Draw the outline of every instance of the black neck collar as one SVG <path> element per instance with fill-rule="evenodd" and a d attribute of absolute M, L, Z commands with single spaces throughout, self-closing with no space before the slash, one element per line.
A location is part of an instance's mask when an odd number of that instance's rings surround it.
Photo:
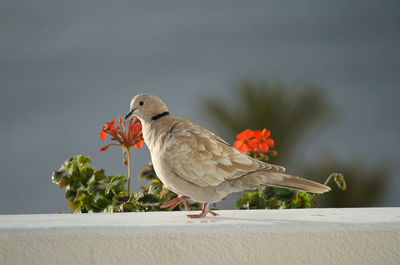
<path fill-rule="evenodd" d="M 157 120 L 167 115 L 169 115 L 169 112 L 167 111 L 164 112 L 156 115 L 151 118 L 153 121 Z"/>

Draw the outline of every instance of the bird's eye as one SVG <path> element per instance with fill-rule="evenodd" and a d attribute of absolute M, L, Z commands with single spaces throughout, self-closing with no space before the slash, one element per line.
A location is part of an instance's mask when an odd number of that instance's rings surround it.
<path fill-rule="evenodd" d="M 143 100 L 142 102 L 141 100 L 139 103 L 140 106 L 143 106 L 144 104 Z"/>

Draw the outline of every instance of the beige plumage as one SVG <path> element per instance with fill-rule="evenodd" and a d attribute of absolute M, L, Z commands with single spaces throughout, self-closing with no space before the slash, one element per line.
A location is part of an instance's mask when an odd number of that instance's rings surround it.
<path fill-rule="evenodd" d="M 169 115 L 167 106 L 156 96 L 145 94 L 139 94 L 132 99 L 130 107 L 131 110 L 126 117 L 133 115 L 137 116 L 142 122 L 144 140 L 149 149 L 156 173 L 165 186 L 181 196 L 163 206 L 168 207 L 173 207 L 190 198 L 195 201 L 204 203 L 202 213 L 198 215 L 187 215 L 191 217 L 204 217 L 207 213 L 216 214 L 208 209 L 208 204 L 219 201 L 233 192 L 255 189 L 261 186 L 274 186 L 306 191 L 313 193 L 321 193 L 329 191 L 330 187 L 314 182 L 285 174 L 285 167 L 269 164 L 252 158 L 232 147 L 217 135 L 187 120 Z"/>

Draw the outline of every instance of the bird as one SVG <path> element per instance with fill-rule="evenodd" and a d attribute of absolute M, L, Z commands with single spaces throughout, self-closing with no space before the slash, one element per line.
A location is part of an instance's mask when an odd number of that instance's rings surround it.
<path fill-rule="evenodd" d="M 163 204 L 162 208 L 168 207 L 173 208 L 183 202 L 187 207 L 186 200 L 190 199 L 197 202 L 203 203 L 201 214 L 187 214 L 188 218 L 202 218 L 209 214 L 216 216 L 220 215 L 209 208 L 209 204 L 218 202 L 232 193 L 248 190 L 254 190 L 260 187 L 269 186 L 280 187 L 319 194 L 330 191 L 330 187 L 319 183 L 287 174 L 284 167 L 267 163 L 253 158 L 233 147 L 216 134 L 186 119 L 171 115 L 167 106 L 159 97 L 149 94 L 138 94 L 131 99 L 129 112 L 124 119 L 128 119 L 133 116 L 139 119 L 142 125 L 143 139 L 149 150 L 154 169 L 158 177 L 165 187 L 176 193 L 177 197 Z"/>

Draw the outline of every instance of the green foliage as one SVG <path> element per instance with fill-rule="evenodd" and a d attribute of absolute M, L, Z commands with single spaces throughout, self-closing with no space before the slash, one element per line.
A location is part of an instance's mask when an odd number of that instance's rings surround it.
<path fill-rule="evenodd" d="M 265 187 L 256 192 L 246 192 L 238 199 L 237 204 L 237 208 L 242 209 L 278 209 L 301 208 L 310 208 L 313 195 L 305 192 L 289 190 L 289 189 L 274 187 Z"/>
<path fill-rule="evenodd" d="M 61 166 L 59 170 L 53 172 L 52 177 L 52 181 L 60 187 L 66 189 L 65 196 L 69 204 L 72 209 L 71 213 L 104 212 L 125 212 L 148 211 L 168 211 L 168 208 L 161 209 L 160 206 L 164 203 L 176 197 L 177 195 L 164 187 L 156 175 L 151 162 L 145 166 L 139 176 L 150 181 L 150 186 L 143 186 L 141 192 L 129 194 L 125 187 L 127 180 L 127 176 L 123 175 L 116 175 L 107 177 L 103 169 L 99 170 L 90 165 L 91 160 L 88 156 L 78 155 L 69 159 Z M 199 209 L 202 207 L 197 203 L 190 204 L 192 209 Z M 184 208 L 182 204 L 173 210 L 180 210 Z"/>
<path fill-rule="evenodd" d="M 104 170 L 98 170 L 90 165 L 91 159 L 82 155 L 78 155 L 70 158 L 61 166 L 59 170 L 53 172 L 51 180 L 61 188 L 66 188 L 66 198 L 73 211 L 71 212 L 101 212 L 109 210 L 109 207 L 115 207 L 116 198 L 120 197 L 125 194 L 124 186 L 127 181 L 127 177 L 124 175 L 118 175 L 111 177 L 106 177 Z"/>

